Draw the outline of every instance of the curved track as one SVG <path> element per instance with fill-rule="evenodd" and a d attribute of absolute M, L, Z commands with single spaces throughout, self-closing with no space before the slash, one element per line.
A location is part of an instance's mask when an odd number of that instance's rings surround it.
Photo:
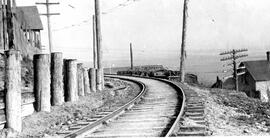
<path fill-rule="evenodd" d="M 185 97 L 181 88 L 172 83 L 168 81 L 145 78 L 132 77 L 124 76 L 108 76 L 111 77 L 116 77 L 122 79 L 132 80 L 142 84 L 147 87 L 145 91 L 143 87 L 143 90 L 140 95 L 133 100 L 133 104 L 127 105 L 123 109 L 118 111 L 118 115 L 116 114 L 112 115 L 105 120 L 100 120 L 101 125 L 96 125 L 100 127 L 86 127 L 80 130 L 79 129 L 80 133 L 75 133 L 66 137 L 147 137 L 170 136 L 172 131 L 181 117 L 185 101 Z M 113 120 L 111 119 L 117 117 L 116 119 Z"/>

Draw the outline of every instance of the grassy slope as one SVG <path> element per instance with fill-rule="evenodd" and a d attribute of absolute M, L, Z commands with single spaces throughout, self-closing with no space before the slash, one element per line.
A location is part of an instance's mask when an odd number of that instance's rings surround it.
<path fill-rule="evenodd" d="M 210 129 L 213 133 L 213 135 L 269 135 L 270 129 L 270 103 L 263 103 L 258 100 L 253 98 L 247 97 L 245 93 L 221 89 L 212 89 L 196 86 L 191 86 L 191 88 L 198 92 L 204 99 L 206 103 L 206 114 L 209 124 Z"/>

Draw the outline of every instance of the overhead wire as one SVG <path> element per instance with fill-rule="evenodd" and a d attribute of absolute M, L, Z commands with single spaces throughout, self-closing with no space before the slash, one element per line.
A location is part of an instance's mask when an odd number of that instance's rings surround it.
<path fill-rule="evenodd" d="M 134 3 L 134 2 L 141 1 L 139 0 L 126 0 L 125 2 L 121 3 L 114 7 L 109 9 L 105 10 L 105 12 L 100 13 L 104 15 L 111 13 L 115 12 L 115 11 L 128 6 Z M 81 23 L 74 24 L 60 28 L 52 30 L 53 32 L 69 29 L 75 27 L 76 27 L 80 26 L 86 23 L 88 23 L 93 19 L 91 18 L 86 20 L 79 22 Z M 70 4 L 67 5 L 73 9 L 77 9 L 75 7 Z"/>

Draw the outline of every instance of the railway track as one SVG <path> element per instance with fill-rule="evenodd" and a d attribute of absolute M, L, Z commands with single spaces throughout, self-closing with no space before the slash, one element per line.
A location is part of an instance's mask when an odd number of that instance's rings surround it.
<path fill-rule="evenodd" d="M 109 77 L 116 77 L 121 79 L 130 80 L 134 81 L 141 85 L 142 89 L 141 93 L 135 98 L 131 101 L 117 110 L 113 112 L 107 113 L 100 113 L 103 117 L 91 123 L 81 123 L 81 125 L 77 127 L 78 130 L 67 135 L 65 137 L 106 137 L 149 137 L 166 136 L 170 136 L 173 132 L 173 131 L 181 117 L 184 106 L 185 101 L 185 97 L 181 88 L 172 83 L 168 81 L 134 77 L 122 76 L 106 76 Z"/>
<path fill-rule="evenodd" d="M 205 112 L 204 101 L 198 95 L 195 91 L 189 88 L 185 85 L 184 84 L 180 84 L 180 87 L 184 90 L 186 97 L 186 105 L 183 112 L 185 112 L 184 113 L 181 119 L 178 132 L 175 133 L 175 136 L 205 136 L 209 135 L 208 132 L 208 127 L 205 118 Z"/>

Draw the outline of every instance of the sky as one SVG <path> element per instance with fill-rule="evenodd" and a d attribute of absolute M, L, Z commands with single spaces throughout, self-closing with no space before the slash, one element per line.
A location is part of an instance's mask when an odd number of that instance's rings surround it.
<path fill-rule="evenodd" d="M 129 65 L 129 43 L 133 43 L 134 55 L 135 64 L 154 64 L 163 63 L 169 60 L 174 64 L 178 65 L 180 55 L 183 1 L 184 0 L 101 0 L 101 11 L 107 14 L 102 14 L 101 21 L 101 26 L 103 43 L 104 60 L 116 64 Z M 207 54 L 218 55 L 219 51 L 235 48 L 247 48 L 251 51 L 265 51 L 270 49 L 270 41 L 269 37 L 270 31 L 270 0 L 190 0 L 188 12 L 189 16 L 187 22 L 187 55 L 194 55 Z M 52 2 L 60 2 L 60 5 L 55 5 L 51 6 L 51 12 L 60 13 L 61 15 L 52 17 L 53 52 L 64 52 L 64 57 L 73 58 L 88 62 L 92 62 L 92 16 L 94 12 L 94 0 L 49 0 Z M 41 16 L 44 28 L 42 32 L 42 44 L 48 47 L 47 29 L 46 18 Z M 17 5 L 22 6 L 35 5 L 35 2 L 45 2 L 45 0 L 17 0 Z M 46 12 L 45 6 L 38 5 L 39 12 L 42 13 Z M 121 4 L 127 5 L 120 8 L 113 8 Z M 121 63 L 116 61 L 122 61 Z"/>

